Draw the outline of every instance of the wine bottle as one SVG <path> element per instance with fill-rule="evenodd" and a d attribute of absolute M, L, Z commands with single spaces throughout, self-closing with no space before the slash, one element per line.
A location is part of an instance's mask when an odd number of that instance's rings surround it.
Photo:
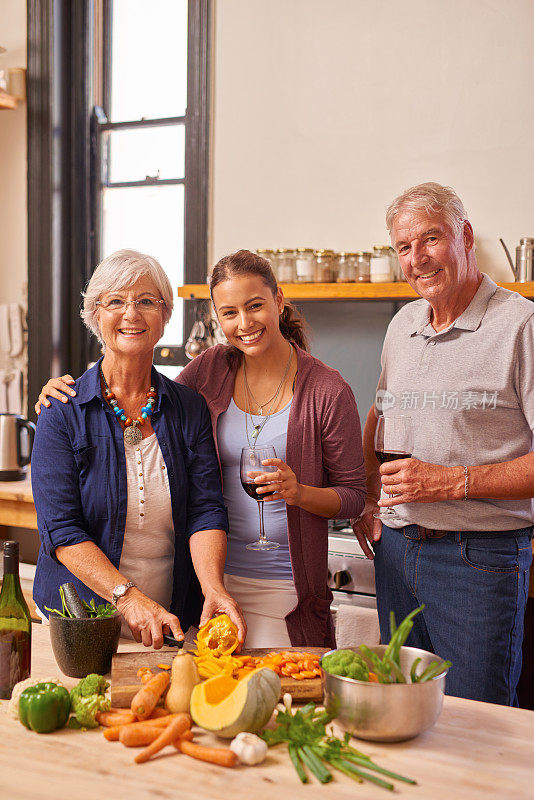
<path fill-rule="evenodd" d="M 19 574 L 19 544 L 15 541 L 5 541 L 3 548 L 4 558 L 3 562 L 4 568 L 2 586 L 0 593 L 0 699 L 9 699 L 16 683 L 29 677 L 31 666 L 31 621 L 30 612 L 21 589 Z"/>

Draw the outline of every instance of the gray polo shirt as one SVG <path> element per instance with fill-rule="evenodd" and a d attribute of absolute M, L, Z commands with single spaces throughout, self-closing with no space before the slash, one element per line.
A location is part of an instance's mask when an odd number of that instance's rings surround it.
<path fill-rule="evenodd" d="M 486 464 L 504 462 L 531 452 L 534 426 L 534 303 L 513 292 L 499 287 L 485 274 L 472 302 L 448 329 L 436 333 L 430 322 L 430 304 L 422 299 L 404 306 L 391 321 L 385 338 L 382 355 L 382 372 L 379 380 L 375 405 L 378 413 L 389 415 L 406 414 L 412 418 L 414 429 L 413 456 L 423 461 L 449 466 Z M 530 525 L 534 519 L 531 500 L 480 500 L 455 500 L 436 503 L 413 503 L 396 506 L 397 520 L 390 525 L 397 527 L 411 523 L 442 530 L 512 530 Z"/>

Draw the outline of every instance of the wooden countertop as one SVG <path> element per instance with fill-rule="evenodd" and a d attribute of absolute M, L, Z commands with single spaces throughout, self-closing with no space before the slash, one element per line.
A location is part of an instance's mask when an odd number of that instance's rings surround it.
<path fill-rule="evenodd" d="M 7 525 L 17 527 L 37 529 L 37 518 L 32 493 L 30 472 L 24 480 L 16 481 L 0 481 L 0 525 Z"/>
<path fill-rule="evenodd" d="M 312 777 L 310 784 L 302 787 L 283 747 L 271 749 L 263 765 L 230 770 L 199 762 L 169 751 L 142 766 L 132 763 L 135 751 L 105 740 L 99 730 L 84 732 L 65 730 L 43 736 L 31 732 L 7 715 L 7 701 L 0 701 L 0 796 L 11 799 L 56 800 L 60 797 L 74 797 L 78 800 L 99 800 L 104 797 L 134 800 L 228 800 L 265 800 L 272 797 L 282 800 L 296 797 L 314 800 L 375 800 L 389 796 L 384 790 L 369 784 L 357 784 L 346 776 L 336 774 L 334 782 L 322 787 Z M 534 738 L 534 712 L 446 697 L 442 713 L 433 729 L 408 742 L 385 745 L 353 740 L 356 747 L 375 758 L 383 766 L 415 778 L 419 786 L 400 786 L 396 792 L 405 800 L 486 800 L 492 798 L 532 798 L 532 742 Z M 52 654 L 47 626 L 34 625 L 32 675 L 36 677 L 61 676 Z M 141 646 L 122 640 L 119 650 L 143 650 Z M 71 686 L 77 681 L 65 678 L 65 684 Z M 215 739 L 207 735 L 201 739 L 214 743 Z"/>

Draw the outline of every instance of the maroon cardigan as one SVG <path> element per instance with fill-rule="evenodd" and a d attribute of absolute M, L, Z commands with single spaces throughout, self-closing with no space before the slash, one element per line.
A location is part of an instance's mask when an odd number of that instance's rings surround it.
<path fill-rule="evenodd" d="M 296 346 L 298 370 L 288 424 L 286 454 L 286 461 L 301 484 L 334 489 L 340 498 L 341 506 L 336 518 L 357 517 L 363 509 L 365 500 L 365 473 L 359 417 L 355 400 L 350 387 L 337 371 L 327 366 Z M 332 594 L 327 585 L 328 564 L 328 527 L 326 519 L 294 506 L 287 506 L 289 551 L 298 601 L 296 608 L 285 617 L 292 646 L 316 646 L 335 647 L 334 629 L 330 609 Z M 226 357 L 227 345 L 216 345 L 197 357 L 185 367 L 176 380 L 192 388 L 205 397 L 211 414 L 214 437 L 217 446 L 217 422 L 220 414 L 227 410 L 233 394 L 237 364 L 230 368 Z"/>

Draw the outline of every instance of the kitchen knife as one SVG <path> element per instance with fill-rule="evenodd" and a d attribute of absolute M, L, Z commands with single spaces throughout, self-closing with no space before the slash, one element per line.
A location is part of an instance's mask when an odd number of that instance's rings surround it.
<path fill-rule="evenodd" d="M 179 648 L 182 648 L 184 644 L 184 640 L 178 640 L 173 636 L 171 634 L 163 633 L 163 638 L 164 644 L 171 646 L 175 646 Z"/>

